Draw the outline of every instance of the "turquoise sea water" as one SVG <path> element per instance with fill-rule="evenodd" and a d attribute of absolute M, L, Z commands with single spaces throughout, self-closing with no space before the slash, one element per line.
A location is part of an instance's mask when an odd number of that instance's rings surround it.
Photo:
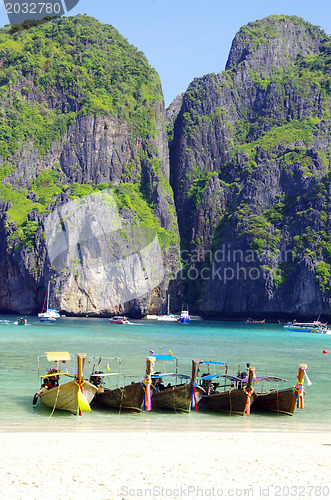
<path fill-rule="evenodd" d="M 51 325 L 42 325 L 37 318 L 30 317 L 28 326 L 15 325 L 16 316 L 0 316 L 0 384 L 1 388 L 0 431 L 80 431 L 84 432 L 123 431 L 247 431 L 251 430 L 270 431 L 322 431 L 330 424 L 331 404 L 330 398 L 331 368 L 331 336 L 318 334 L 286 332 L 282 326 L 274 324 L 263 324 L 259 325 L 231 322 L 193 321 L 187 325 L 183 325 L 145 320 L 133 320 L 131 325 L 109 325 L 106 319 L 72 318 L 62 319 Z M 93 412 L 85 413 L 80 417 L 57 411 L 49 418 L 51 411 L 39 402 L 34 408 L 32 404 L 33 396 L 38 388 L 37 357 L 47 351 L 68 351 L 74 355 L 78 352 L 87 352 L 87 357 L 98 356 L 120 357 L 122 361 L 122 371 L 144 377 L 145 361 L 150 349 L 167 354 L 170 349 L 179 360 L 179 372 L 190 374 L 192 358 L 225 361 L 231 366 L 240 361 L 244 369 L 246 361 L 256 368 L 256 375 L 265 375 L 265 362 L 268 368 L 268 374 L 286 378 L 290 387 L 295 385 L 299 363 L 307 363 L 311 387 L 306 383 L 305 410 L 296 410 L 292 417 L 269 414 L 254 414 L 243 416 L 191 411 L 191 414 L 175 414 L 165 411 L 156 411 L 132 415 L 93 408 Z M 329 354 L 323 354 L 324 349 L 328 350 Z"/>

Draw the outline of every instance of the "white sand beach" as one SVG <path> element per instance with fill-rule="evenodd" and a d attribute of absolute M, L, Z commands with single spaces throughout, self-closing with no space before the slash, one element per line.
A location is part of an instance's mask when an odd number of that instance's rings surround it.
<path fill-rule="evenodd" d="M 92 500 L 145 498 L 149 499 L 220 498 L 225 496 L 235 498 L 331 498 L 331 433 L 253 432 L 242 432 L 231 433 L 186 432 L 107 433 L 4 433 L 0 435 L 2 455 L 0 477 L 2 499 L 87 499 Z"/>

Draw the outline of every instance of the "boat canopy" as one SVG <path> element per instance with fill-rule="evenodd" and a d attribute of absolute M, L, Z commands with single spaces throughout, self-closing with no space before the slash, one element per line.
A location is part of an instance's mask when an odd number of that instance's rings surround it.
<path fill-rule="evenodd" d="M 168 354 L 169 355 L 164 355 L 158 354 L 160 355 L 152 354 L 149 356 L 155 358 L 155 360 L 175 360 L 175 359 L 172 355 Z"/>
<path fill-rule="evenodd" d="M 46 352 L 47 360 L 50 361 L 67 361 L 71 360 L 70 354 L 67 352 Z"/>
<path fill-rule="evenodd" d="M 223 377 L 221 378 L 226 378 L 233 381 L 242 381 L 245 379 L 241 379 L 241 378 L 229 375 L 221 374 L 212 374 L 208 375 L 201 377 L 201 380 L 210 380 L 214 378 Z"/>
<path fill-rule="evenodd" d="M 140 377 L 136 375 L 132 375 L 123 373 L 117 373 L 113 372 L 107 373 L 102 373 L 94 372 L 90 375 L 93 376 L 102 378 L 107 377 L 118 376 L 123 377 L 136 378 L 140 379 Z"/>
<path fill-rule="evenodd" d="M 226 366 L 227 366 L 225 362 L 208 361 L 200 361 L 201 364 L 211 365 Z"/>
<path fill-rule="evenodd" d="M 208 375 L 201 377 L 201 380 L 210 380 L 214 378 L 218 378 L 221 377 L 236 382 L 248 382 L 248 377 L 244 378 L 242 378 L 234 376 L 222 374 L 210 374 L 212 375 Z M 262 376 L 260 377 L 253 377 L 253 381 L 264 381 L 262 380 L 269 381 L 282 382 L 286 382 L 286 379 L 281 378 L 272 376 Z"/>
<path fill-rule="evenodd" d="M 154 374 L 150 377 L 153 379 L 162 378 L 168 376 L 172 376 L 185 379 L 190 379 L 192 378 L 186 375 L 175 373 L 164 373 L 162 374 Z"/>
<path fill-rule="evenodd" d="M 286 382 L 286 379 L 281 378 L 273 376 L 262 376 L 260 377 L 253 377 L 253 381 L 269 381 L 282 382 Z M 245 382 L 249 381 L 247 377 L 243 379 L 239 379 Z"/>

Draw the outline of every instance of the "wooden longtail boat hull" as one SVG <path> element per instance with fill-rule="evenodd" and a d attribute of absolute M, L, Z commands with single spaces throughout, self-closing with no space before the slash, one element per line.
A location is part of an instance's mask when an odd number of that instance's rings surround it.
<path fill-rule="evenodd" d="M 231 390 L 222 392 L 218 392 L 208 395 L 202 396 L 200 403 L 203 407 L 217 411 L 221 412 L 225 412 L 230 414 L 234 413 L 237 414 L 244 415 L 246 407 L 247 396 L 246 392 L 242 389 L 231 389 Z M 256 396 L 254 391 L 251 397 L 251 402 L 252 404 Z"/>
<path fill-rule="evenodd" d="M 137 382 L 120 388 L 112 389 L 105 389 L 104 392 L 98 392 L 95 397 L 95 402 L 101 406 L 121 410 L 119 411 L 137 412 L 141 412 L 143 405 L 145 392 L 140 382 Z"/>
<path fill-rule="evenodd" d="M 54 387 L 50 389 L 42 388 L 39 394 L 39 397 L 44 405 L 50 408 L 59 410 L 63 410 L 78 414 L 78 397 L 77 397 L 79 386 L 73 381 L 72 381 L 65 384 Z M 86 381 L 82 385 L 82 389 L 85 397 L 90 404 L 97 390 L 95 386 Z"/>
<path fill-rule="evenodd" d="M 152 399 L 152 407 L 157 407 L 170 409 L 176 411 L 184 411 L 189 412 L 191 406 L 192 388 L 191 384 L 180 384 L 182 385 L 173 386 L 162 390 L 153 394 Z M 205 391 L 200 387 L 196 387 L 196 402 L 198 403 L 203 395 Z"/>
<path fill-rule="evenodd" d="M 293 393 L 293 388 L 286 388 L 288 389 L 273 390 L 268 393 L 257 393 L 257 396 L 251 408 L 252 412 L 255 411 L 267 411 L 274 412 L 280 414 L 292 415 L 294 412 L 296 404 L 296 397 Z"/>

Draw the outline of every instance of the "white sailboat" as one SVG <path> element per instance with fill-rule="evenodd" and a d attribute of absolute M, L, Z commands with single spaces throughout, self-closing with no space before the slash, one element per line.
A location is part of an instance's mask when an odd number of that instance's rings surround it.
<path fill-rule="evenodd" d="M 177 321 L 177 319 L 174 315 L 170 313 L 170 297 L 168 293 L 167 300 L 167 315 L 163 315 L 159 314 L 156 319 L 160 321 Z M 162 308 L 160 312 L 161 314 L 162 310 Z"/>
<path fill-rule="evenodd" d="M 57 320 L 56 319 L 61 317 L 58 311 L 54 309 L 50 309 L 49 306 L 49 296 L 50 286 L 48 281 L 48 285 L 46 295 L 41 313 L 38 314 L 38 318 L 39 317 L 41 322 L 44 323 L 53 323 Z M 46 300 L 46 310 L 47 311 L 43 312 L 44 310 L 45 302 Z"/>

